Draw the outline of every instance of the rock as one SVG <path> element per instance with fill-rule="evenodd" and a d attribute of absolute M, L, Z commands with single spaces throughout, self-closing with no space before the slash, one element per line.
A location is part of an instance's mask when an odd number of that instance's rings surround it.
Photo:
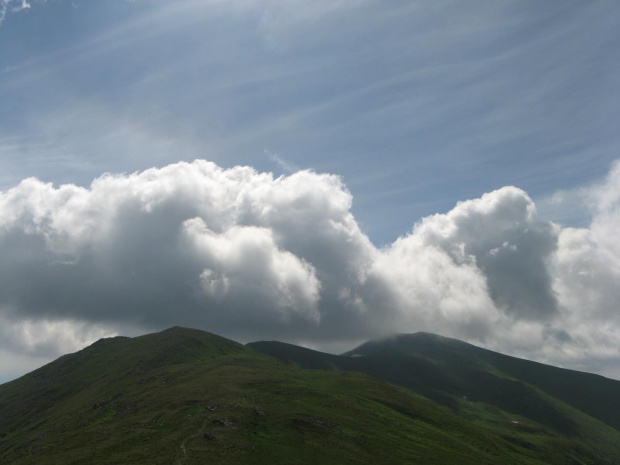
<path fill-rule="evenodd" d="M 228 419 L 224 418 L 222 419 L 213 419 L 212 418 L 211 423 L 216 425 L 225 427 L 229 427 L 233 426 L 233 422 Z"/>
<path fill-rule="evenodd" d="M 297 418 L 292 420 L 292 426 L 296 429 L 300 431 L 306 430 L 310 430 L 320 432 L 326 432 L 331 430 L 335 427 L 331 422 L 326 419 L 320 417 L 312 416 L 305 416 L 302 418 Z"/>

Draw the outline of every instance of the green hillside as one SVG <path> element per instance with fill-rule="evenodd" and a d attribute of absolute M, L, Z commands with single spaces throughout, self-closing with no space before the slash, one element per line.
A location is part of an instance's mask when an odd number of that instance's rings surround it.
<path fill-rule="evenodd" d="M 384 340 L 368 342 L 343 355 L 348 356 L 353 354 L 370 355 L 381 358 L 386 357 L 408 355 L 424 357 L 453 370 L 459 367 L 467 367 L 467 372 L 472 372 L 472 367 L 477 367 L 477 371 L 489 371 L 503 377 L 508 377 L 528 384 L 604 422 L 620 431 L 620 381 L 608 379 L 601 376 L 551 366 L 505 355 L 478 347 L 458 340 L 427 333 L 405 334 Z"/>
<path fill-rule="evenodd" d="M 573 419 L 575 435 L 564 434 L 537 421 L 504 412 L 488 404 L 455 399 L 458 409 L 443 406 L 414 392 L 361 373 L 338 370 L 307 370 L 288 365 L 250 348 L 205 332 L 182 328 L 174 328 L 142 337 L 104 339 L 77 353 L 66 356 L 15 381 L 0 385 L 0 464 L 240 464 L 402 464 L 619 464 L 620 454 L 613 444 L 620 444 L 618 431 L 584 414 L 562 406 L 564 414 Z M 601 434 L 597 443 L 578 435 L 586 427 Z M 325 356 L 324 360 L 361 360 L 368 357 Z M 325 354 L 312 353 L 319 361 Z"/>
<path fill-rule="evenodd" d="M 327 354 L 280 342 L 258 342 L 247 345 L 293 366 L 310 369 L 354 371 L 369 374 L 385 381 L 408 389 L 452 410 L 456 414 L 478 425 L 494 429 L 508 418 L 521 424 L 523 419 L 533 422 L 552 435 L 571 439 L 604 456 L 615 458 L 610 463 L 615 463 L 620 455 L 620 382 L 595 375 L 568 370 L 503 355 L 456 340 L 426 333 L 416 333 L 368 342 L 340 356 Z M 510 437 L 517 441 L 533 439 L 518 435 Z"/>

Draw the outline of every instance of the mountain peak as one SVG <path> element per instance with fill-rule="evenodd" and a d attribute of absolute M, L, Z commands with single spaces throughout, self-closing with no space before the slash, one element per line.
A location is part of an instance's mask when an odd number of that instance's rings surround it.
<path fill-rule="evenodd" d="M 392 351 L 405 351 L 410 348 L 414 348 L 418 349 L 422 346 L 439 344 L 444 345 L 452 345 L 456 344 L 469 345 L 461 341 L 428 332 L 418 332 L 414 333 L 397 333 L 368 341 L 353 349 L 342 354 L 343 356 L 364 355 L 368 355 L 381 352 Z"/>

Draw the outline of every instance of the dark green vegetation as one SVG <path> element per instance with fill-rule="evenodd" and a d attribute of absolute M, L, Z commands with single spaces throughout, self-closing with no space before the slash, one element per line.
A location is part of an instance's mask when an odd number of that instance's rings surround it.
<path fill-rule="evenodd" d="M 340 356 L 327 354 L 280 342 L 255 342 L 247 345 L 293 366 L 307 369 L 336 370 L 365 373 L 410 390 L 448 408 L 460 417 L 497 433 L 504 439 L 533 451 L 539 450 L 540 445 L 553 443 L 559 438 L 566 439 L 598 457 L 587 459 L 575 457 L 575 463 L 620 463 L 620 382 L 595 375 L 559 368 L 504 355 L 477 347 L 461 341 L 427 333 L 417 333 L 394 336 L 386 339 L 368 342 Z M 505 427 L 507 423 L 520 426 L 509 430 Z"/>
<path fill-rule="evenodd" d="M 593 411 L 589 411 L 570 399 L 581 396 L 578 386 L 563 398 L 552 392 L 556 380 L 560 390 L 565 370 L 559 370 L 553 380 L 521 380 L 523 376 L 543 377 L 509 360 L 483 357 L 458 348 L 459 342 L 439 339 L 427 345 L 427 353 L 372 342 L 357 349 L 362 357 L 332 356 L 280 343 L 256 343 L 251 346 L 298 365 L 328 370 L 308 370 L 288 365 L 248 347 L 202 331 L 176 328 L 137 338 L 104 339 L 79 352 L 65 356 L 17 380 L 0 386 L 0 464 L 201 464 L 205 463 L 326 464 L 368 463 L 467 464 L 620 464 L 620 432 L 614 428 L 615 412 L 603 412 L 596 402 L 617 402 L 620 383 L 584 374 L 581 385 L 611 383 L 602 396 L 590 403 L 579 400 Z M 373 359 L 385 366 L 373 376 L 347 370 L 369 368 Z M 488 378 L 475 379 L 482 372 Z"/>

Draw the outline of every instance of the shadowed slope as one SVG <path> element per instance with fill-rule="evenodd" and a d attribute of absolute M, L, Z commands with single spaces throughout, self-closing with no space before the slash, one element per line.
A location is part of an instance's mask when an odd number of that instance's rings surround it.
<path fill-rule="evenodd" d="M 349 356 L 356 354 L 371 355 L 375 357 L 390 357 L 395 355 L 424 357 L 453 370 L 472 372 L 488 371 L 534 386 L 547 394 L 564 402 L 611 426 L 620 431 L 620 381 L 610 379 L 597 375 L 559 368 L 509 356 L 474 346 L 465 342 L 428 333 L 398 335 L 387 339 L 368 342 L 342 355 Z M 488 379 L 487 374 L 482 377 Z"/>
<path fill-rule="evenodd" d="M 279 342 L 258 342 L 247 345 L 287 363 L 306 368 L 333 369 L 366 373 L 391 383 L 400 385 L 450 408 L 461 415 L 481 424 L 494 425 L 498 416 L 526 418 L 561 436 L 589 441 L 596 449 L 599 438 L 619 438 L 618 431 L 620 404 L 620 382 L 593 375 L 562 369 L 499 354 L 457 340 L 426 333 L 417 333 L 368 342 L 340 356 L 323 353 Z M 620 450 L 614 443 L 617 439 L 604 440 L 616 455 Z M 592 398 L 595 392 L 602 393 L 599 399 Z M 501 409 L 491 415 L 492 408 Z"/>

